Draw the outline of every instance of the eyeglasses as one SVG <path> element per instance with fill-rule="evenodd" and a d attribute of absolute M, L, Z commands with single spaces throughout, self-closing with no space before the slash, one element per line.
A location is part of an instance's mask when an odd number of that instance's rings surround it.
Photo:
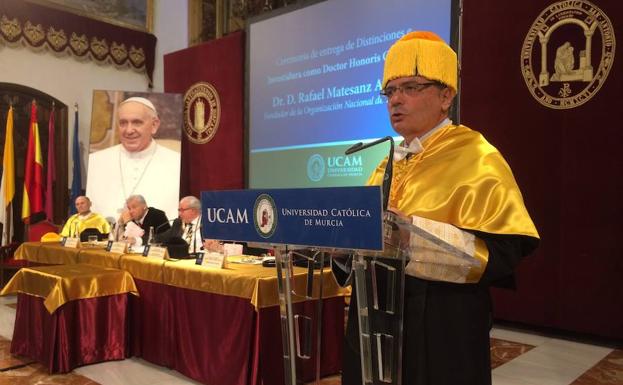
<path fill-rule="evenodd" d="M 178 208 L 178 211 L 183 212 L 187 210 L 189 210 L 192 208 Z"/>
<path fill-rule="evenodd" d="M 380 94 L 386 101 L 392 98 L 392 96 L 396 94 L 397 90 L 409 96 L 413 96 L 416 94 L 433 85 L 440 85 L 440 83 L 438 82 L 416 83 L 418 82 L 408 82 L 398 86 L 390 86 L 380 91 Z"/>

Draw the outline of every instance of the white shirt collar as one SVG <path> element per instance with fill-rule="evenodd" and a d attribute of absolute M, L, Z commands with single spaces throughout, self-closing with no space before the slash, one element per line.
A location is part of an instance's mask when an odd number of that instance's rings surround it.
<path fill-rule="evenodd" d="M 190 222 L 188 223 L 184 223 L 184 227 L 186 227 L 190 224 L 194 225 L 193 226 L 193 228 L 197 228 L 197 224 L 201 222 L 200 221 L 201 215 L 199 215 Z"/>
<path fill-rule="evenodd" d="M 149 209 L 148 207 L 145 211 L 144 215 L 137 221 L 137 223 L 142 225 L 142 223 L 143 223 L 146 216 L 149 210 Z"/>
<path fill-rule="evenodd" d="M 410 154 L 417 154 L 423 151 L 424 149 L 422 142 L 426 140 L 430 136 L 441 128 L 447 126 L 453 122 L 448 118 L 446 118 L 432 129 L 420 137 L 415 137 L 407 147 L 404 146 L 405 142 L 404 141 L 399 145 L 394 147 L 394 161 L 399 161 L 403 159 Z"/>

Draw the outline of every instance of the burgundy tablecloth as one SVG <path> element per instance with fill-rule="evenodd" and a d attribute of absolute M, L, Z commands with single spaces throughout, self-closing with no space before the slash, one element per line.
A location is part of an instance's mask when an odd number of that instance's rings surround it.
<path fill-rule="evenodd" d="M 129 325 L 128 308 L 128 294 L 123 294 L 77 300 L 68 302 L 51 314 L 45 308 L 42 298 L 20 293 L 18 299 L 13 339 L 11 343 L 11 353 L 32 358 L 47 367 L 50 373 L 66 373 L 79 366 L 104 361 L 124 359 L 129 356 L 128 329 Z"/>
<path fill-rule="evenodd" d="M 284 378 L 279 308 L 275 306 L 261 309 L 257 313 L 247 299 L 181 288 L 135 279 L 141 297 L 132 297 L 132 354 L 158 365 L 166 366 L 200 382 L 211 385 L 283 384 Z M 344 301 L 341 296 L 324 300 L 323 310 L 322 375 L 338 373 L 341 367 L 344 315 Z M 312 380 L 315 375 L 315 356 L 300 365 L 302 369 L 300 376 L 306 380 Z M 304 308 L 307 314 L 314 312 L 316 300 L 294 305 L 298 312 Z"/>

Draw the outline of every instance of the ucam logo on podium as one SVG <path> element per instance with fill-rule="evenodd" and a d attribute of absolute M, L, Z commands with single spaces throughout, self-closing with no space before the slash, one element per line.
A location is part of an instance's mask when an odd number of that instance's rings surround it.
<path fill-rule="evenodd" d="M 379 185 L 359 187 L 309 188 L 289 189 L 241 190 L 219 191 L 205 191 L 200 194 L 204 213 L 202 217 L 202 234 L 204 238 L 230 241 L 257 242 L 351 249 L 382 250 L 382 212 L 381 193 Z"/>
<path fill-rule="evenodd" d="M 270 238 L 276 230 L 277 224 L 277 212 L 275 203 L 272 197 L 268 194 L 260 194 L 255 201 L 253 213 L 254 213 L 254 222 L 257 233 L 264 238 Z"/>

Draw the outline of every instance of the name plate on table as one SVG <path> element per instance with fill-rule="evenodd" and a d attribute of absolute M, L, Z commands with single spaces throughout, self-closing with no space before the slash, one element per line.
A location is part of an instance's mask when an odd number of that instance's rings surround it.
<path fill-rule="evenodd" d="M 213 268 L 221 269 L 225 267 L 226 255 L 221 253 L 215 252 L 208 252 L 200 254 L 197 258 L 196 264 L 208 267 Z"/>
<path fill-rule="evenodd" d="M 154 258 L 163 259 L 167 259 L 169 258 L 167 250 L 167 248 L 165 247 L 146 245 L 144 249 L 142 255 L 147 257 Z"/>
<path fill-rule="evenodd" d="M 201 193 L 202 207 L 202 237 L 212 239 L 335 248 L 372 250 L 382 250 L 382 207 L 380 187 L 376 186 L 359 187 L 284 189 L 211 191 Z"/>
<path fill-rule="evenodd" d="M 117 253 L 122 253 L 120 254 L 126 253 L 127 248 L 127 244 L 124 242 L 118 242 L 108 241 L 106 248 L 106 251 Z"/>
<path fill-rule="evenodd" d="M 80 239 L 78 238 L 74 238 L 66 237 L 63 243 L 64 248 L 65 247 L 72 248 L 76 248 L 80 247 Z"/>

